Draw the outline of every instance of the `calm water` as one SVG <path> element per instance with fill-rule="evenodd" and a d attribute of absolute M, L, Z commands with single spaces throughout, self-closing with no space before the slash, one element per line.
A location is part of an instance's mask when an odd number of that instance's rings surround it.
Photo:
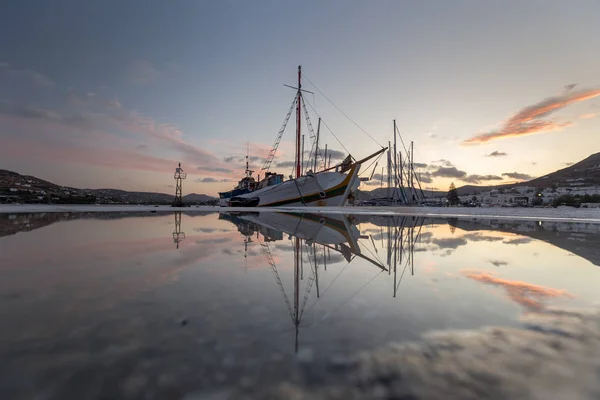
<path fill-rule="evenodd" d="M 270 213 L 226 214 L 58 214 L 0 215 L 0 391 L 6 399 L 125 398 L 181 398 L 192 393 L 220 393 L 219 388 L 262 386 L 285 379 L 310 385 L 327 379 L 329 361 L 388 343 L 416 340 L 430 330 L 477 329 L 488 325 L 519 326 L 522 314 L 551 307 L 587 307 L 600 305 L 600 225 L 479 220 L 433 219 L 412 217 L 287 215 Z"/>

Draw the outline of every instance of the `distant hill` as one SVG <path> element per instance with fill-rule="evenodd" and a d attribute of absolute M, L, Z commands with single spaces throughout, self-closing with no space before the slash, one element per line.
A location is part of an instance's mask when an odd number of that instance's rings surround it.
<path fill-rule="evenodd" d="M 530 186 L 540 188 L 540 189 L 554 187 L 573 187 L 600 186 L 600 153 L 595 153 L 583 160 L 570 166 L 532 180 L 509 184 L 486 186 L 466 185 L 457 188 L 458 194 L 461 195 L 476 194 L 493 189 L 509 189 L 520 186 Z M 363 190 L 359 191 L 357 198 L 360 200 L 368 200 L 374 198 L 388 196 L 388 188 L 378 188 L 370 191 Z M 441 197 L 446 196 L 447 191 L 436 191 L 424 190 L 425 197 Z"/>
<path fill-rule="evenodd" d="M 600 153 L 596 153 L 577 163 L 565 168 L 527 182 L 527 185 L 538 187 L 549 187 L 554 185 L 559 186 L 600 186 Z"/>
<path fill-rule="evenodd" d="M 206 202 L 216 200 L 215 198 L 204 194 L 200 194 L 192 193 L 182 197 L 182 199 L 185 203 L 189 203 Z"/>
<path fill-rule="evenodd" d="M 172 204 L 175 195 L 153 192 L 133 192 L 115 189 L 80 189 L 58 185 L 32 176 L 22 175 L 12 171 L 0 170 L 0 202 L 40 203 L 44 202 L 55 203 L 71 203 L 132 204 Z M 191 193 L 182 197 L 185 204 L 194 204 L 215 202 L 217 199 L 207 195 Z"/>

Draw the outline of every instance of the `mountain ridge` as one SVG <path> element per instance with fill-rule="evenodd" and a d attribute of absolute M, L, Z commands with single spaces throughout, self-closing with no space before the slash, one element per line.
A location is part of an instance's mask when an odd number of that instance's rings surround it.
<path fill-rule="evenodd" d="M 530 180 L 520 182 L 486 186 L 470 185 L 464 185 L 456 188 L 459 195 L 477 194 L 494 189 L 510 189 L 520 186 L 528 186 L 535 187 L 539 189 L 563 186 L 573 187 L 600 186 L 600 152 L 592 154 L 580 161 L 569 166 Z M 365 195 L 368 197 L 387 197 L 387 188 L 377 188 L 370 191 L 365 190 L 361 190 L 359 195 Z M 433 191 L 424 189 L 425 197 L 438 197 L 445 196 L 448 192 L 439 190 Z M 361 199 L 368 199 L 364 197 Z"/>
<path fill-rule="evenodd" d="M 119 189 L 104 188 L 98 189 L 82 189 L 59 185 L 30 175 L 22 175 L 11 170 L 0 169 L 0 202 L 16 199 L 20 202 L 87 203 L 114 203 L 137 204 L 172 204 L 175 195 L 155 192 L 131 191 Z M 204 194 L 190 193 L 182 197 L 184 203 L 191 204 L 213 202 L 218 199 Z"/>

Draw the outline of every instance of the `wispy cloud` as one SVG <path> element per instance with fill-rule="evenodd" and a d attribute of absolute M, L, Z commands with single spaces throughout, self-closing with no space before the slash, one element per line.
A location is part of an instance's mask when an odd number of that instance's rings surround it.
<path fill-rule="evenodd" d="M 149 61 L 145 60 L 136 60 L 131 63 L 128 67 L 127 72 L 127 79 L 131 82 L 137 84 L 149 84 L 155 81 L 161 74 Z"/>
<path fill-rule="evenodd" d="M 503 173 L 502 176 L 507 176 L 505 177 L 511 178 L 517 180 L 530 180 L 534 178 L 534 177 L 524 173 L 513 172 L 511 173 Z"/>
<path fill-rule="evenodd" d="M 3 145 L 12 142 L 15 146 L 25 140 L 40 140 L 44 143 L 58 146 L 67 149 L 77 149 L 78 154 L 85 152 L 91 153 L 89 164 L 107 166 L 118 160 L 113 154 L 123 154 L 123 148 L 145 150 L 149 143 L 154 143 L 167 149 L 174 150 L 181 156 L 167 161 L 172 165 L 166 170 L 171 170 L 174 162 L 182 161 L 194 169 L 199 165 L 210 165 L 211 171 L 225 175 L 231 172 L 227 165 L 218 157 L 209 151 L 186 141 L 182 132 L 176 126 L 157 122 L 153 119 L 133 110 L 127 110 L 122 107 L 110 107 L 104 98 L 87 96 L 69 96 L 71 106 L 74 98 L 79 98 L 77 105 L 69 110 L 61 112 L 41 108 L 30 105 L 0 101 L 0 116 L 4 117 L 2 122 L 11 125 L 13 132 L 23 132 L 18 135 L 9 135 L 5 132 L 0 132 L 0 136 L 6 136 Z M 156 163 L 154 167 L 148 162 L 138 162 L 134 164 L 125 159 L 121 164 L 125 169 L 127 165 L 155 172 L 159 166 L 164 169 L 165 163 Z M 80 162 L 74 150 L 72 156 L 65 153 L 63 162 Z M 95 154 L 102 151 L 115 153 L 106 157 L 107 162 Z M 130 159 L 135 159 L 133 155 L 129 155 Z M 121 132 L 127 135 L 116 134 Z"/>
<path fill-rule="evenodd" d="M 542 119 L 564 108 L 571 104 L 591 99 L 600 96 L 600 89 L 588 89 L 576 91 L 568 90 L 560 96 L 551 97 L 544 100 L 531 106 L 525 107 L 503 123 L 502 127 L 498 130 L 476 135 L 464 141 L 463 144 L 479 144 L 503 138 L 515 137 L 558 130 L 573 125 L 573 122 L 560 122 Z"/>
<path fill-rule="evenodd" d="M 293 161 L 281 161 L 283 162 L 278 162 L 276 163 L 276 167 L 281 168 L 291 168 L 295 166 L 297 164 Z"/>
<path fill-rule="evenodd" d="M 502 180 L 503 180 L 503 178 L 499 176 L 495 175 L 480 175 L 475 174 L 471 175 L 467 175 L 466 177 L 460 179 L 465 182 L 474 184 L 478 184 L 485 181 Z"/>
<path fill-rule="evenodd" d="M 199 183 L 214 183 L 219 182 L 219 179 L 218 179 L 211 177 L 206 177 L 204 178 L 199 178 L 195 180 L 194 181 L 194 182 Z"/>
<path fill-rule="evenodd" d="M 49 77 L 41 73 L 31 69 L 20 69 L 11 67 L 10 63 L 4 62 L 0 62 L 0 74 L 3 74 L 9 78 L 14 79 L 24 79 L 38 86 L 51 88 L 56 86 L 56 82 Z"/>
<path fill-rule="evenodd" d="M 504 266 L 508 265 L 508 262 L 500 260 L 489 260 L 488 262 L 497 267 Z"/>
<path fill-rule="evenodd" d="M 486 157 L 502 157 L 507 156 L 507 153 L 504 152 L 494 151 L 491 153 L 486 155 Z"/>
<path fill-rule="evenodd" d="M 587 113 L 580 116 L 578 117 L 581 119 L 589 119 L 594 118 L 600 115 L 600 112 L 596 112 L 594 113 Z"/>
<path fill-rule="evenodd" d="M 462 178 L 466 177 L 467 173 L 465 171 L 459 170 L 455 167 L 439 167 L 439 168 L 430 174 L 434 177 L 447 178 Z"/>
<path fill-rule="evenodd" d="M 453 163 L 445 159 L 439 159 L 441 160 L 432 161 L 431 165 L 432 164 L 440 164 L 443 166 L 448 167 L 452 167 L 454 166 Z M 430 165 L 429 167 L 435 167 Z"/>
<path fill-rule="evenodd" d="M 563 290 L 540 286 L 525 282 L 508 280 L 494 276 L 493 274 L 486 272 L 465 270 L 460 272 L 466 277 L 482 283 L 498 286 L 505 289 L 509 299 L 529 309 L 538 310 L 543 308 L 543 301 L 548 298 L 565 297 L 574 297 Z"/>
<path fill-rule="evenodd" d="M 234 172 L 231 169 L 222 167 L 216 167 L 208 166 L 210 167 L 202 166 L 198 166 L 197 169 L 199 171 L 205 172 L 206 171 L 213 172 L 230 173 Z"/>
<path fill-rule="evenodd" d="M 528 237 L 522 237 L 518 238 L 507 240 L 502 243 L 506 244 L 515 245 L 517 246 L 523 244 L 527 244 L 533 241 L 533 239 Z"/>

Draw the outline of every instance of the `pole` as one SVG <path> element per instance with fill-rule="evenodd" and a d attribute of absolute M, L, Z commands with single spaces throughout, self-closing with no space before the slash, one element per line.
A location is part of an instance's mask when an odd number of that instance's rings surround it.
<path fill-rule="evenodd" d="M 304 151 L 305 139 L 305 135 L 302 135 L 302 143 L 301 160 L 301 169 L 303 172 L 304 168 Z"/>
<path fill-rule="evenodd" d="M 394 168 L 394 182 L 396 188 L 398 181 L 398 176 L 397 155 L 397 149 L 396 120 L 393 120 L 394 128 L 394 158 L 393 162 Z M 396 195 L 394 193 L 394 201 L 395 199 Z"/>
<path fill-rule="evenodd" d="M 415 142 L 411 141 L 411 145 L 410 162 L 410 172 L 411 170 L 410 179 L 410 183 L 413 190 L 414 192 L 414 143 Z"/>
<path fill-rule="evenodd" d="M 388 197 L 387 195 L 388 199 L 389 202 L 390 197 L 392 182 L 392 154 L 391 150 L 392 146 L 391 142 L 388 139 Z"/>
<path fill-rule="evenodd" d="M 296 149 L 296 178 L 299 178 L 301 175 L 300 157 L 301 139 L 301 95 L 302 97 L 301 90 L 301 66 L 298 66 L 298 81 L 297 104 L 297 116 L 296 114 L 297 122 L 297 126 Z"/>
<path fill-rule="evenodd" d="M 318 123 L 316 138 L 316 142 L 314 158 L 314 166 L 313 171 L 316 172 L 317 172 L 318 159 L 319 149 L 319 141 L 320 131 L 321 119 L 319 116 Z"/>
<path fill-rule="evenodd" d="M 327 167 L 327 144 L 325 145 L 324 160 L 324 168 L 322 169 L 326 169 Z"/>
<path fill-rule="evenodd" d="M 297 236 L 295 239 L 295 243 L 294 276 L 294 320 L 296 331 L 295 351 L 298 352 L 298 327 L 300 322 L 299 319 L 299 274 L 301 258 L 300 257 L 300 240 Z"/>

